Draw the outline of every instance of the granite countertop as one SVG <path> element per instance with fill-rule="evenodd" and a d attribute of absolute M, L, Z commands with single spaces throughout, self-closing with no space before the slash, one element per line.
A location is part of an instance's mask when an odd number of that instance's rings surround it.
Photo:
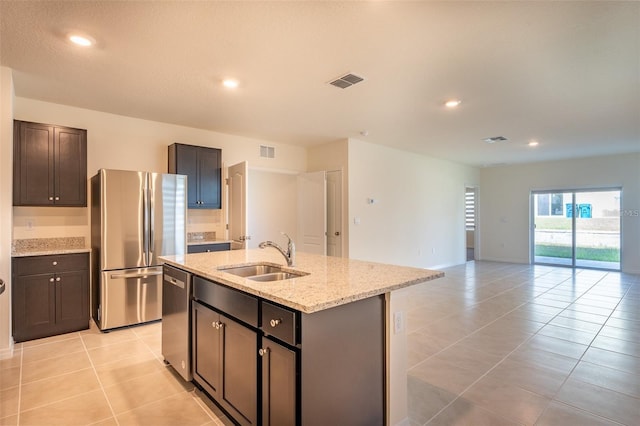
<path fill-rule="evenodd" d="M 84 237 L 61 237 L 59 238 L 45 238 L 23 239 L 13 240 L 12 245 L 11 257 L 18 257 L 37 256 L 46 255 L 54 255 L 80 253 L 86 253 L 92 250 L 85 246 L 85 241 Z"/>
<path fill-rule="evenodd" d="M 306 313 L 311 313 L 385 293 L 444 276 L 444 272 L 369 262 L 297 252 L 295 267 L 287 267 L 283 256 L 275 250 L 250 249 L 160 257 L 166 263 L 211 280 Z M 218 270 L 221 267 L 237 266 L 260 263 L 282 266 L 284 270 L 305 272 L 309 275 L 287 280 L 271 282 L 257 282 Z"/>

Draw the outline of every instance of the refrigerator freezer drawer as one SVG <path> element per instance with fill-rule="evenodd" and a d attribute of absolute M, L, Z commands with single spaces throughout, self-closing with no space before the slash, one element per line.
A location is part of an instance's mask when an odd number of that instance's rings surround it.
<path fill-rule="evenodd" d="M 161 319 L 162 309 L 162 267 L 156 267 L 106 271 L 102 271 L 100 295 L 101 297 L 98 316 L 98 324 L 101 330 L 109 329 Z"/>

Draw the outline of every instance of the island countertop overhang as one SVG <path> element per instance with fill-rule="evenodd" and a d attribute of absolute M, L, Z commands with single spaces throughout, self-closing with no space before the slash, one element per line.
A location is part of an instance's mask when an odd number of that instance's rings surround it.
<path fill-rule="evenodd" d="M 444 276 L 444 272 L 432 270 L 318 255 L 298 252 L 295 267 L 286 266 L 281 255 L 274 250 L 249 249 L 218 252 L 200 253 L 160 257 L 162 261 L 196 275 L 308 314 L 379 295 Z M 280 266 L 284 269 L 307 273 L 308 275 L 287 280 L 270 282 L 259 282 L 227 273 L 219 268 L 245 265 L 249 264 L 268 264 Z"/>

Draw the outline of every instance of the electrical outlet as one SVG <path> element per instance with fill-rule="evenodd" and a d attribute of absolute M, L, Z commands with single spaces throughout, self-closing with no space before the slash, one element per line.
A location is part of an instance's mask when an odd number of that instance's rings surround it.
<path fill-rule="evenodd" d="M 399 311 L 394 313 L 393 319 L 394 325 L 394 334 L 404 333 L 404 320 L 403 311 Z"/>

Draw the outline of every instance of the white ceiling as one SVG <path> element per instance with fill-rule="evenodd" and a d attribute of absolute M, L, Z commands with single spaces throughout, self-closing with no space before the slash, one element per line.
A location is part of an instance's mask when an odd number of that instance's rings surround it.
<path fill-rule="evenodd" d="M 640 3 L 607 1 L 585 2 L 545 1 L 461 2 L 457 1 L 269 2 L 160 1 L 152 2 L 72 1 L 1 1 L 0 56 L 2 65 L 14 69 L 15 95 L 107 112 L 303 146 L 309 146 L 350 137 L 472 165 L 515 163 L 640 151 Z M 70 30 L 82 30 L 97 40 L 96 48 L 75 48 L 64 39 Z M 366 78 L 364 82 L 343 91 L 326 83 L 350 71 Z M 240 79 L 241 86 L 234 91 L 222 88 L 219 81 L 228 76 Z M 455 97 L 464 100 L 457 110 L 445 110 L 443 101 Z M 510 141 L 486 145 L 483 138 L 502 135 Z M 541 143 L 536 149 L 525 145 L 533 138 Z"/>

